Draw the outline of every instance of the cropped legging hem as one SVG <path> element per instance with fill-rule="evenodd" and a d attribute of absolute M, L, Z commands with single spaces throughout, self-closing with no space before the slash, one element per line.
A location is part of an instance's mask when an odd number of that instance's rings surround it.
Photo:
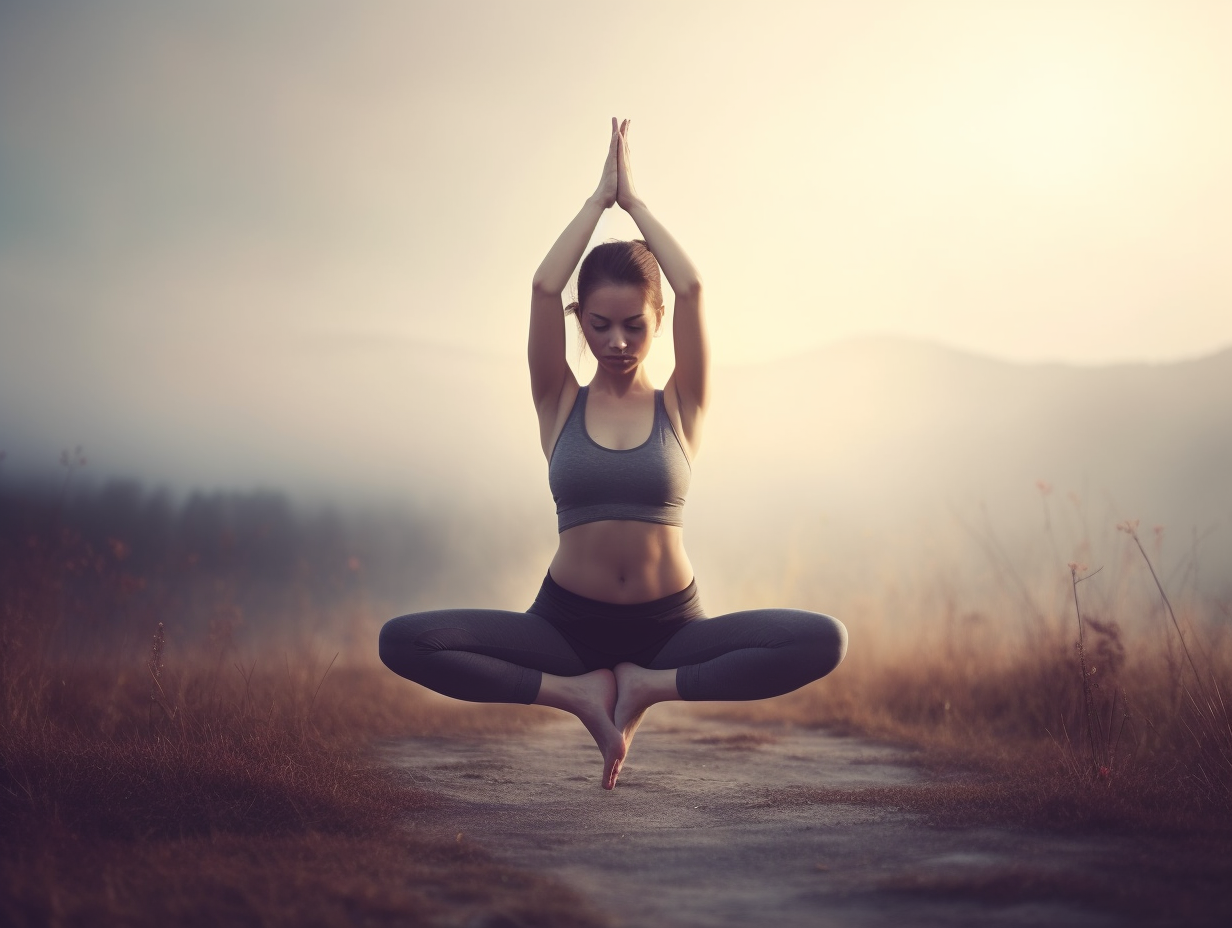
<path fill-rule="evenodd" d="M 569 677 L 627 662 L 653 669 L 676 669 L 676 689 L 682 699 L 693 701 L 762 699 L 787 693 L 828 674 L 843 660 L 848 634 L 841 622 L 827 615 L 797 609 L 758 609 L 705 618 L 695 585 L 663 599 L 633 605 L 598 602 L 559 587 L 549 575 L 526 613 L 485 609 L 446 609 L 406 615 L 391 620 L 381 629 L 380 657 L 392 671 L 449 697 L 478 702 L 532 703 L 537 698 L 544 672 Z"/>

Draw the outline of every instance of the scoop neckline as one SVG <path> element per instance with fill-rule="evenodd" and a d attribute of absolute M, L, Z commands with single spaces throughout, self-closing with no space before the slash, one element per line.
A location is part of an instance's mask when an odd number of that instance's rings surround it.
<path fill-rule="evenodd" d="M 624 449 L 610 448 L 599 443 L 590 435 L 586 425 L 586 408 L 589 396 L 589 384 L 580 388 L 582 395 L 581 418 L 580 423 L 582 433 L 590 443 L 601 450 L 611 453 L 626 453 L 640 450 L 650 444 L 655 434 L 655 425 L 658 419 L 659 403 L 659 397 L 662 391 L 657 389 L 654 390 L 652 423 L 650 432 L 644 441 L 635 447 Z"/>

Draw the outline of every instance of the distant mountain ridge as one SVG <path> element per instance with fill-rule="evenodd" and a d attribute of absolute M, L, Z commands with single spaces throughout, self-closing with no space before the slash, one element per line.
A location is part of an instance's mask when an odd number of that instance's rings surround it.
<path fill-rule="evenodd" d="M 1232 585 L 1232 349 L 1184 362 L 1080 367 L 1061 364 L 1015 364 L 907 339 L 867 338 L 838 343 L 779 361 L 724 370 L 716 379 L 714 406 L 694 484 L 709 513 L 720 500 L 725 517 L 700 516 L 705 534 L 722 534 L 725 524 L 776 524 L 771 536 L 804 531 L 813 519 L 830 520 L 835 550 L 851 546 L 845 539 L 866 531 L 883 540 L 906 531 L 953 521 L 954 514 L 986 512 L 1008 540 L 1038 538 L 1047 515 L 1105 533 L 1120 519 L 1140 518 L 1145 526 L 1162 525 L 1175 544 L 1201 535 L 1206 569 Z"/>
<path fill-rule="evenodd" d="M 992 489 L 1044 479 L 1063 484 L 1101 479 L 1130 505 L 1136 497 L 1147 505 L 1163 500 L 1197 514 L 1232 513 L 1232 348 L 1197 360 L 1164 364 L 1122 364 L 1092 368 L 1053 364 L 1015 364 L 903 339 L 859 339 L 769 364 L 729 370 L 716 384 L 716 410 L 706 452 L 754 461 L 772 454 L 778 474 L 845 477 L 879 471 L 889 486 L 919 486 L 921 476 L 959 487 Z"/>
<path fill-rule="evenodd" d="M 919 513 L 984 503 L 1005 513 L 1006 522 L 1039 523 L 1037 480 L 1048 481 L 1059 500 L 1074 492 L 1095 519 L 1137 517 L 1175 532 L 1208 531 L 1232 538 L 1232 348 L 1186 362 L 1092 366 L 1010 363 L 910 339 L 866 336 L 762 364 L 716 367 L 713 404 L 689 502 L 689 531 L 719 532 L 736 514 L 756 525 L 821 513 L 855 525 L 884 526 Z M 242 402 L 219 399 L 211 354 L 169 374 L 158 358 L 117 387 L 99 375 L 92 389 L 22 391 L 0 371 L 0 446 L 10 451 L 6 474 L 20 473 L 39 445 L 43 471 L 54 475 L 58 448 L 82 442 L 94 461 L 85 478 L 132 474 L 186 489 L 264 486 L 345 498 L 357 493 L 515 507 L 547 538 L 554 522 L 523 359 L 375 339 L 287 341 L 236 358 L 228 374 Z M 1232 567 L 1231 542 L 1223 565 Z"/>

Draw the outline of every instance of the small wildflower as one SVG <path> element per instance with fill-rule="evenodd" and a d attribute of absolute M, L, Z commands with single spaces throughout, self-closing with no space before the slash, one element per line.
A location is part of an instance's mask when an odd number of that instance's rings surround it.
<path fill-rule="evenodd" d="M 1075 576 L 1085 573 L 1088 567 L 1085 563 L 1071 561 L 1066 564 Z"/>
<path fill-rule="evenodd" d="M 1050 495 L 1054 487 L 1047 481 L 1042 479 L 1038 479 L 1035 484 L 1041 495 L 1046 496 Z"/>
<path fill-rule="evenodd" d="M 1140 523 L 1140 519 L 1127 519 L 1120 522 L 1116 525 L 1117 530 L 1136 537 L 1136 529 Z"/>
<path fill-rule="evenodd" d="M 1108 779 L 1110 776 L 1110 768 L 1106 765 L 1101 765 L 1098 770 L 1099 777 L 1103 779 Z"/>
<path fill-rule="evenodd" d="M 358 572 L 362 566 L 358 557 L 350 556 L 347 561 L 347 570 L 354 572 Z"/>

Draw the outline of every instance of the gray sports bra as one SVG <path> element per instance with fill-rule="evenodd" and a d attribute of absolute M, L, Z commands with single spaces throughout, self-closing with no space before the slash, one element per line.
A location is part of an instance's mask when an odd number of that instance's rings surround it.
<path fill-rule="evenodd" d="M 549 485 L 557 505 L 558 532 L 589 522 L 608 520 L 633 520 L 679 526 L 683 524 L 683 508 L 691 476 L 691 467 L 666 411 L 661 390 L 655 390 L 653 424 L 649 438 L 638 447 L 622 450 L 609 449 L 597 444 L 585 430 L 585 412 L 588 386 L 579 387 L 573 406 L 553 449 L 549 463 Z"/>

